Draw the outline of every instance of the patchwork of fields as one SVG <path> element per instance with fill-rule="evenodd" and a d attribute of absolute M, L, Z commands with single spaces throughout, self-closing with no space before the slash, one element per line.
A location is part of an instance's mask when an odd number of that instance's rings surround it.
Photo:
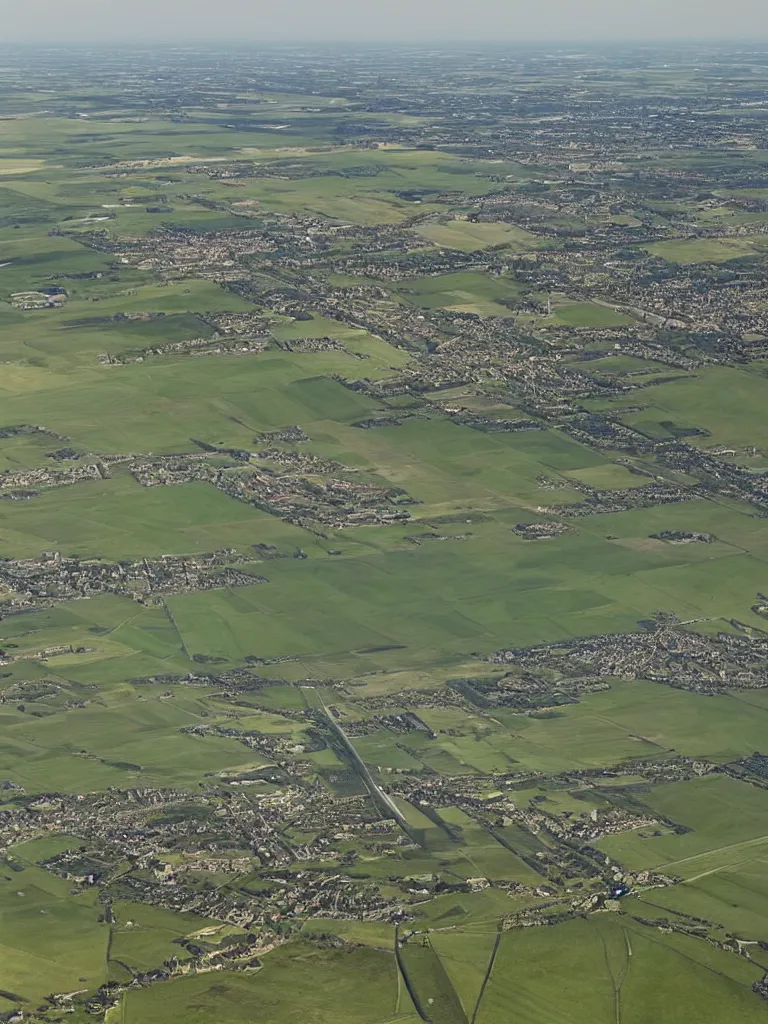
<path fill-rule="evenodd" d="M 715 1024 L 763 1020 L 768 989 L 768 437 L 766 433 L 765 150 L 720 140 L 707 151 L 683 133 L 653 147 L 606 95 L 665 112 L 670 88 L 698 104 L 724 102 L 721 79 L 686 63 L 652 73 L 615 59 L 611 74 L 577 54 L 587 101 L 572 96 L 572 68 L 550 56 L 502 68 L 472 56 L 461 84 L 436 55 L 340 62 L 327 79 L 305 54 L 303 89 L 276 56 L 232 56 L 215 67 L 195 54 L 170 56 L 166 85 L 122 58 L 36 56 L 28 68 L 11 60 L 0 87 L 0 1022 L 131 1024 L 419 1024 Z M 594 139 L 615 138 L 611 161 L 592 160 Z M 754 73 L 731 54 L 738 90 Z"/>

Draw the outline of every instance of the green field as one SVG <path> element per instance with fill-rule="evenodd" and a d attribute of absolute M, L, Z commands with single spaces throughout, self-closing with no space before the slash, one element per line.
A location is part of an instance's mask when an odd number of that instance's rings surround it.
<path fill-rule="evenodd" d="M 695 375 L 660 384 L 652 391 L 653 401 L 641 412 L 628 414 L 625 420 L 627 424 L 653 436 L 671 436 L 668 425 L 683 429 L 698 428 L 708 431 L 710 436 L 699 438 L 693 436 L 693 442 L 703 446 L 726 445 L 765 444 L 764 427 L 752 414 L 764 386 L 762 376 L 757 370 L 718 366 L 705 368 Z"/>
<path fill-rule="evenodd" d="M 457 249 L 470 251 L 491 246 L 501 246 L 522 249 L 535 244 L 535 236 L 514 227 L 506 225 L 472 223 L 459 221 L 454 221 L 446 224 L 437 223 L 424 226 L 420 229 L 420 233 L 438 245 Z"/>
<path fill-rule="evenodd" d="M 397 292 L 404 301 L 415 306 L 430 308 L 442 307 L 487 315 L 508 316 L 510 311 L 499 300 L 514 300 L 521 290 L 516 282 L 475 271 L 456 272 L 429 278 L 416 278 L 398 287 Z"/>
<path fill-rule="evenodd" d="M 687 263 L 708 262 L 718 263 L 758 254 L 762 247 L 760 235 L 753 237 L 717 239 L 688 242 L 660 242 L 649 249 L 651 253 L 671 262 Z"/>
<path fill-rule="evenodd" d="M 180 41 L 171 52 L 6 48 L 0 80 L 0 1016 L 13 1024 L 550 1024 L 750 1024 L 764 1018 L 768 981 L 768 531 L 765 151 L 760 103 L 768 78 L 752 50 L 493 52 L 479 47 L 200 49 Z"/>
<path fill-rule="evenodd" d="M 625 836 L 605 839 L 600 845 L 633 868 L 652 867 L 687 878 L 728 868 L 754 856 L 760 856 L 768 839 L 765 829 L 765 817 L 768 795 L 763 791 L 728 778 L 712 776 L 703 779 L 673 784 L 659 789 L 644 802 L 650 809 L 691 829 L 683 835 L 648 836 L 649 829 L 643 829 Z"/>
<path fill-rule="evenodd" d="M 4 871 L 0 879 L 0 917 L 4 939 L 1 946 L 3 962 L 3 988 L 7 992 L 21 995 L 25 1001 L 40 1000 L 52 990 L 66 990 L 77 986 L 79 976 L 85 980 L 78 983 L 94 989 L 106 980 L 106 953 L 109 929 L 98 921 L 99 907 L 95 892 L 71 897 L 67 883 L 34 866 L 21 871 Z M 3 1009 L 10 1009 L 18 1000 L 8 998 L 3 992 Z"/>
<path fill-rule="evenodd" d="M 279 950 L 270 957 L 260 972 L 252 976 L 201 976 L 172 982 L 155 990 L 129 992 L 121 1011 L 126 1022 L 159 1022 L 174 1018 L 202 1024 L 214 1016 L 224 1024 L 245 1024 L 258 1014 L 276 1022 L 293 1020 L 298 1012 L 313 1024 L 332 1022 L 385 1022 L 396 1020 L 412 1024 L 417 1018 L 405 996 L 399 1003 L 394 954 L 369 949 L 325 953 L 299 947 L 295 950 Z"/>
<path fill-rule="evenodd" d="M 604 917 L 590 921 L 572 921 L 553 928 L 528 929 L 505 934 L 476 1019 L 480 1022 L 502 1021 L 513 1004 L 520 1020 L 530 1024 L 541 1024 L 556 1019 L 579 1022 L 613 1022 L 618 1011 L 621 1019 L 636 1022 L 654 1022 L 674 1000 L 676 1019 L 683 1022 L 761 1019 L 762 1008 L 751 1000 L 750 979 L 760 972 L 736 964 L 736 977 L 729 976 L 728 966 L 697 948 L 694 941 L 678 942 L 623 918 Z M 560 983 L 552 985 L 552 957 L 558 957 Z"/>

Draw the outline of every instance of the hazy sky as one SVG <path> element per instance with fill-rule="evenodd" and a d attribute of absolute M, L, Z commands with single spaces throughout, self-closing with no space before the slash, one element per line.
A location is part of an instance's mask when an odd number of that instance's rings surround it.
<path fill-rule="evenodd" d="M 111 42 L 151 41 L 230 40 L 243 42 L 363 40 L 374 41 L 424 40 L 528 42 L 532 41 L 575 42 L 617 40 L 655 41 L 672 40 L 751 40 L 768 38 L 768 3 L 764 0 L 0 0 L 0 41 L 41 43 L 106 41 Z"/>

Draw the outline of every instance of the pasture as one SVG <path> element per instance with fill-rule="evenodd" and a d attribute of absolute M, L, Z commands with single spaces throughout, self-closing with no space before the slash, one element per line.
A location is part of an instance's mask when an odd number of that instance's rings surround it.
<path fill-rule="evenodd" d="M 744 368 L 717 366 L 704 368 L 695 375 L 681 377 L 654 387 L 650 404 L 641 411 L 623 415 L 622 419 L 630 426 L 653 437 L 673 437 L 680 432 L 698 430 L 707 431 L 702 436 L 690 435 L 691 442 L 702 447 L 722 445 L 740 448 L 749 444 L 765 445 L 767 436 L 760 413 L 764 383 L 759 367 Z"/>
<path fill-rule="evenodd" d="M 500 246 L 506 249 L 523 250 L 538 244 L 535 236 L 515 226 L 489 223 L 474 223 L 467 221 L 456 220 L 445 223 L 435 223 L 425 225 L 419 228 L 419 233 L 437 245 L 465 251 L 471 251 L 492 246 Z"/>
<path fill-rule="evenodd" d="M 650 810 L 684 826 L 690 831 L 676 835 L 663 828 L 660 836 L 653 835 L 654 829 L 642 828 L 630 833 L 601 840 L 600 847 L 634 869 L 653 868 L 686 878 L 739 866 L 741 862 L 764 854 L 768 838 L 765 827 L 768 798 L 766 791 L 727 777 L 709 776 L 657 788 L 643 801 Z"/>
<path fill-rule="evenodd" d="M 760 476 L 766 468 L 765 364 L 756 345 L 762 305 L 720 334 L 695 320 L 709 284 L 729 311 L 735 286 L 757 289 L 766 249 L 760 226 L 764 172 L 759 146 L 631 149 L 599 165 L 562 145 L 582 115 L 549 118 L 560 101 L 544 67 L 511 68 L 501 91 L 468 64 L 459 96 L 442 80 L 407 110 L 401 67 L 369 79 L 376 62 L 309 65 L 301 84 L 292 57 L 259 86 L 257 62 L 224 89 L 217 70 L 188 90 L 184 71 L 146 87 L 122 63 L 68 90 L 4 90 L 0 172 L 0 820 L 0 1017 L 17 1011 L 51 1024 L 70 1007 L 40 1006 L 49 994 L 74 993 L 73 1024 L 99 986 L 195 956 L 195 972 L 116 993 L 105 1024 L 421 1024 L 716 1024 L 758 1021 L 764 950 L 750 945 L 751 960 L 721 946 L 728 937 L 768 943 L 768 789 L 726 775 L 728 763 L 766 753 L 766 690 L 733 688 L 741 677 L 727 659 L 699 691 L 593 675 L 581 663 L 556 668 L 545 650 L 525 670 L 490 660 L 496 652 L 597 636 L 627 675 L 638 669 L 631 635 L 665 621 L 759 645 L 765 634 L 768 538 L 754 494 L 719 486 L 725 475 L 675 463 L 687 445 Z M 208 589 L 180 570 L 173 586 L 149 596 L 63 589 L 50 553 L 108 564 L 224 550 L 268 582 L 237 576 Z M 614 61 L 584 74 L 582 55 L 562 79 L 564 96 L 578 83 L 600 132 L 596 87 L 640 108 L 684 101 L 710 100 L 712 76 Z M 123 462 L 73 484 L 39 474 L 114 455 L 144 460 L 206 452 L 212 471 L 223 464 L 215 449 L 236 450 L 223 477 L 143 487 Z M 203 947 L 231 939 L 270 947 L 246 968 L 210 970 Z M 257 339 L 255 350 L 182 352 L 165 346 L 219 336 Z M 680 486 L 679 500 L 653 504 L 651 482 Z M 90 858 L 107 866 L 97 879 L 61 866 Z M 437 56 L 414 52 L 413 65 L 427 82 Z M 606 904 L 617 870 L 634 891 Z M 241 472 L 255 503 L 224 492 Z M 661 632 L 672 661 L 684 633 Z M 637 880 L 645 869 L 667 876 L 663 887 Z M 534 154 L 553 130 L 552 163 Z M 734 105 L 744 134 L 752 113 Z M 692 370 L 675 357 L 702 355 Z"/>
<path fill-rule="evenodd" d="M 221 1024 L 249 1024 L 256 1013 L 276 1023 L 295 1020 L 297 1015 L 311 1024 L 385 1024 L 393 1020 L 411 1024 L 418 1020 L 406 996 L 398 995 L 397 970 L 393 953 L 370 949 L 323 951 L 299 944 L 291 948 L 279 949 L 266 957 L 260 970 L 252 975 L 206 974 L 176 980 L 152 990 L 135 990 L 125 994 L 122 1012 L 127 1024 L 157 1024 L 171 1020 L 183 1020 L 189 1024 L 207 1024 L 213 1014 Z"/>
<path fill-rule="evenodd" d="M 607 915 L 587 921 L 573 920 L 551 928 L 529 928 L 503 934 L 498 954 L 476 1018 L 479 1024 L 499 1024 L 508 1018 L 509 1006 L 515 1006 L 518 1019 L 525 1024 L 546 1024 L 555 1019 L 581 1024 L 613 1024 L 618 1012 L 622 1021 L 645 1024 L 662 1019 L 669 1005 L 674 1002 L 676 1018 L 684 1024 L 717 1024 L 725 1020 L 758 1021 L 763 1009 L 753 1000 L 750 985 L 760 972 L 729 954 L 709 955 L 707 945 L 683 937 L 664 936 L 627 918 Z M 558 960 L 557 985 L 552 982 L 552 956 Z"/>
<path fill-rule="evenodd" d="M 721 263 L 757 254 L 763 249 L 763 238 L 758 235 L 753 237 L 719 238 L 684 241 L 658 242 L 649 247 L 649 252 L 670 262 L 683 263 Z"/>

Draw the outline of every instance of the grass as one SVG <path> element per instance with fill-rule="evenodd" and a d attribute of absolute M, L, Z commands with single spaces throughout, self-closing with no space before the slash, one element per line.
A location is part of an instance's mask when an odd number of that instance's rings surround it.
<path fill-rule="evenodd" d="M 511 316 L 510 309 L 499 302 L 503 299 L 514 300 L 520 293 L 520 286 L 511 278 L 493 276 L 481 271 L 463 271 L 435 276 L 410 279 L 396 288 L 396 293 L 408 304 L 425 308 L 437 308 L 442 307 L 486 315 Z"/>
<path fill-rule="evenodd" d="M 466 1019 L 471 1020 L 480 995 L 486 970 L 489 966 L 498 934 L 490 927 L 481 931 L 479 926 L 477 930 L 435 931 L 430 937 L 430 945 L 438 956 L 443 968 L 460 1000 Z"/>
<path fill-rule="evenodd" d="M 156 785 L 194 786 L 204 773 L 235 766 L 258 766 L 265 761 L 233 740 L 184 734 L 179 730 L 200 721 L 200 716 L 174 704 L 118 691 L 108 707 L 91 706 L 41 718 L 25 716 L 6 732 L 6 742 L 0 760 L 0 769 L 7 777 L 31 792 L 45 791 L 53 783 L 59 791 L 85 792 L 113 786 Z"/>
<path fill-rule="evenodd" d="M 733 851 L 732 862 L 717 866 L 717 858 L 711 858 L 712 867 L 702 864 L 706 869 L 671 888 L 645 894 L 637 911 L 642 914 L 646 901 L 658 908 L 663 908 L 672 914 L 678 911 L 712 922 L 745 940 L 761 941 L 765 931 L 765 922 L 768 911 L 768 893 L 765 882 L 765 844 L 756 844 Z"/>
<path fill-rule="evenodd" d="M 653 387 L 651 404 L 641 412 L 629 414 L 622 418 L 629 425 L 655 436 L 671 436 L 664 425 L 671 422 L 678 428 L 699 428 L 708 431 L 710 436 L 689 438 L 693 443 L 704 446 L 722 445 L 739 447 L 751 444 L 761 447 L 768 443 L 768 434 L 759 414 L 765 379 L 757 372 L 733 367 L 717 366 L 704 368 L 693 375 L 688 375 Z"/>
<path fill-rule="evenodd" d="M 65 554 L 87 558 L 122 559 L 209 551 L 212 531 L 216 533 L 217 545 L 247 550 L 253 543 L 272 543 L 291 550 L 304 542 L 303 533 L 254 508 L 233 500 L 211 486 L 195 482 L 177 487 L 143 488 L 125 473 L 116 479 L 93 482 L 93 486 L 69 487 L 48 491 L 29 504 L 13 503 L 3 517 L 0 551 L 20 557 L 36 557 L 42 550 L 59 549 Z"/>
<path fill-rule="evenodd" d="M 536 236 L 515 226 L 501 223 L 477 223 L 457 220 L 446 223 L 427 224 L 418 228 L 419 234 L 440 246 L 466 251 L 472 251 L 492 246 L 500 246 L 517 250 L 536 247 L 537 243 Z"/>
<path fill-rule="evenodd" d="M 399 1019 L 414 1024 L 408 1008 L 398 1013 L 396 971 L 394 954 L 373 949 L 324 951 L 301 945 L 277 950 L 265 958 L 262 969 L 255 975 L 204 975 L 176 980 L 156 988 L 132 990 L 124 996 L 123 1017 L 127 1024 L 158 1024 L 181 1019 L 187 1024 L 206 1024 L 212 1019 L 223 1024 L 250 1024 L 257 1006 L 259 1018 L 276 1023 L 295 1020 L 298 1015 L 309 1024 L 377 1024 Z"/>
<path fill-rule="evenodd" d="M 742 237 L 668 241 L 655 243 L 647 248 L 649 252 L 670 262 L 681 263 L 719 263 L 748 256 L 758 255 L 763 249 L 762 236 L 748 237 Z"/>
<path fill-rule="evenodd" d="M 619 489 L 642 486 L 648 482 L 648 478 L 633 474 L 623 466 L 606 464 L 568 472 L 564 475 L 573 478 L 581 483 L 599 490 Z"/>
<path fill-rule="evenodd" d="M 732 500 L 696 501 L 574 519 L 572 531 L 550 542 L 529 543 L 512 532 L 518 523 L 558 520 L 583 487 L 629 489 L 649 480 L 557 429 L 491 434 L 452 422 L 440 409 L 448 401 L 500 419 L 526 416 L 519 393 L 473 384 L 420 397 L 371 398 L 336 379 L 381 379 L 414 366 L 409 350 L 328 315 L 302 320 L 270 312 L 271 348 L 245 357 L 151 357 L 142 364 L 100 365 L 99 356 L 210 334 L 206 315 L 269 311 L 226 285 L 134 267 L 86 245 L 91 228 L 105 229 L 118 246 L 166 226 L 200 231 L 273 227 L 279 214 L 367 227 L 412 223 L 403 246 L 487 254 L 519 275 L 473 270 L 376 282 L 403 311 L 446 309 L 512 319 L 540 345 L 564 345 L 564 360 L 609 379 L 648 369 L 642 399 L 583 400 L 656 439 L 684 436 L 699 446 L 767 447 L 763 364 L 677 371 L 622 355 L 578 363 L 569 341 L 602 328 L 632 328 L 632 318 L 582 296 L 600 293 L 589 275 L 583 293 L 552 292 L 552 315 L 519 313 L 521 300 L 549 298 L 527 281 L 550 279 L 547 250 L 561 243 L 581 252 L 579 238 L 549 241 L 513 225 L 462 220 L 476 197 L 542 196 L 546 228 L 582 229 L 582 219 L 552 208 L 557 169 L 384 143 L 369 148 L 344 141 L 347 131 L 417 129 L 422 120 L 318 95 L 261 94 L 175 120 L 145 110 L 133 121 L 105 115 L 103 92 L 81 88 L 75 107 L 90 117 L 14 117 L 15 103 L 46 111 L 52 95 L 10 95 L 0 151 L 0 426 L 39 424 L 66 437 L 0 437 L 0 471 L 51 466 L 48 451 L 66 444 L 89 453 L 179 453 L 197 450 L 192 439 L 252 450 L 261 432 L 299 425 L 311 439 L 297 450 L 340 461 L 366 479 L 403 488 L 413 498 L 411 523 L 311 532 L 227 497 L 209 484 L 141 488 L 127 472 L 0 505 L 0 558 L 36 558 L 43 549 L 113 561 L 270 544 L 289 556 L 299 546 L 309 557 L 263 560 L 268 585 L 179 594 L 154 607 L 107 595 L 2 617 L 0 645 L 19 659 L 2 666 L 0 779 L 25 788 L 1 790 L 7 809 L 47 794 L 177 788 L 215 814 L 291 787 L 313 799 L 351 798 L 348 829 L 324 811 L 309 823 L 286 812 L 279 840 L 299 846 L 321 836 L 324 852 L 281 870 L 345 874 L 409 911 L 402 960 L 419 1008 L 437 1024 L 561 1024 L 749 1023 L 765 1013 L 751 987 L 759 968 L 701 941 L 643 926 L 636 918 L 692 914 L 749 939 L 764 940 L 767 792 L 717 773 L 682 783 L 648 785 L 634 762 L 686 756 L 720 764 L 763 749 L 768 701 L 761 690 L 708 697 L 643 681 L 611 685 L 545 715 L 474 706 L 444 688 L 451 679 L 503 672 L 484 659 L 497 649 L 631 630 L 660 607 L 687 617 L 765 625 L 750 609 L 765 582 L 768 536 L 752 510 Z M 396 963 L 394 926 L 387 921 L 316 917 L 314 907 L 283 946 L 290 923 L 269 911 L 263 925 L 279 943 L 255 971 L 201 974 L 126 992 L 108 1024 L 282 1024 L 417 1024 L 419 1019 Z M 0 1012 L 34 1008 L 49 992 L 88 989 L 179 955 L 178 940 L 217 923 L 114 897 L 111 929 L 96 894 L 40 868 L 45 859 L 82 844 L 82 837 L 46 831 L 14 846 L 0 868 L 0 987 Z M 651 867 L 684 880 L 622 900 L 619 913 L 499 932 L 510 914 L 548 901 L 535 890 L 549 880 L 528 866 L 557 840 L 495 815 L 502 793 L 519 807 L 562 817 L 637 802 L 689 829 L 647 828 L 602 839 L 598 845 L 630 873 Z M 353 744 L 376 779 L 397 793 L 447 777 L 489 801 L 473 805 L 489 827 L 447 800 L 398 799 L 416 845 L 394 831 L 354 828 L 374 814 L 360 779 L 320 737 L 319 699 L 362 727 Z M 647 251 L 671 262 L 720 262 L 763 254 L 761 236 L 657 242 Z M 308 282 L 281 254 L 259 253 L 234 267 L 266 304 Z M 696 78 L 648 68 L 642 89 L 628 68 L 613 71 L 621 95 L 698 96 Z M 728 153 L 645 153 L 661 170 L 728 171 Z M 19 311 L 6 301 L 13 291 L 63 284 L 69 299 L 62 309 Z M 263 678 L 248 692 L 190 682 L 189 674 L 248 666 Z M 184 732 L 197 725 L 249 730 L 281 745 L 274 760 L 231 737 Z M 318 283 L 356 251 L 347 230 L 319 248 Z M 236 185 L 193 169 L 250 160 L 254 174 Z M 329 335 L 348 350 L 291 354 L 278 344 Z M 654 202 L 652 224 L 667 229 L 680 214 L 706 219 L 685 203 Z M 400 732 L 377 717 L 415 707 L 430 731 Z M 174 864 L 197 855 L 197 839 L 174 835 L 158 856 Z M 666 529 L 712 533 L 712 544 L 676 546 L 651 537 Z M 207 894 L 245 883 L 212 868 L 194 882 Z M 417 409 L 402 425 L 362 430 L 359 419 Z M 254 866 L 248 884 L 269 889 L 277 882 L 247 849 Z M 525 89 L 551 88 L 545 76 L 526 72 Z M 629 764 L 628 776 L 575 776 Z M 365 279 L 331 273 L 333 284 L 370 285 Z M 639 223 L 625 212 L 612 220 L 631 229 Z M 76 650 L 39 658 L 54 643 Z M 593 342 L 601 354 L 613 343 L 597 333 Z M 533 779 L 516 790 L 502 776 Z"/>
<path fill-rule="evenodd" d="M 112 907 L 115 923 L 112 927 L 112 940 L 110 948 L 110 959 L 126 965 L 136 971 L 152 970 L 169 958 L 179 957 L 181 950 L 174 940 L 181 937 L 191 937 L 203 929 L 223 930 L 222 924 L 191 914 L 178 914 L 158 907 L 118 900 Z"/>
<path fill-rule="evenodd" d="M 157 360 L 149 364 L 95 367 L 77 374 L 63 374 L 36 367 L 23 367 L 4 375 L 1 392 L 6 423 L 38 422 L 94 452 L 153 452 L 157 454 L 194 450 L 190 436 L 212 441 L 238 439 L 241 445 L 251 447 L 255 432 L 296 424 L 306 427 L 329 418 L 347 424 L 369 415 L 375 406 L 372 400 L 348 390 L 329 376 L 336 371 L 353 375 L 357 370 L 357 359 L 344 353 L 323 353 L 312 357 L 311 369 L 301 357 L 281 354 L 260 356 L 256 365 L 233 359 Z M 266 390 L 262 395 L 253 389 L 257 379 Z"/>
<path fill-rule="evenodd" d="M 704 942 L 677 936 L 668 937 L 623 918 L 605 917 L 571 921 L 553 928 L 531 928 L 505 933 L 477 1017 L 478 1024 L 496 1024 L 508 1019 L 509 1007 L 514 1006 L 516 1019 L 525 1024 L 547 1024 L 554 1019 L 572 1024 L 614 1024 L 618 1012 L 622 1021 L 645 1024 L 661 1019 L 672 1019 L 683 1024 L 715 1024 L 727 1020 L 758 1021 L 763 1009 L 750 990 L 751 979 L 760 973 L 754 970 L 741 973 L 736 958 L 726 953 L 712 955 Z M 554 957 L 558 962 L 558 985 L 552 985 L 551 965 Z M 738 980 L 730 976 L 735 967 Z M 675 1016 L 669 1018 L 670 1007 Z"/>
<path fill-rule="evenodd" d="M 766 827 L 766 813 L 768 809 L 768 792 L 725 776 L 709 776 L 656 788 L 644 801 L 650 810 L 687 827 L 691 830 L 679 836 L 662 827 L 662 835 L 653 836 L 654 828 L 643 828 L 624 835 L 608 837 L 600 841 L 599 846 L 608 853 L 619 858 L 631 868 L 654 868 L 667 873 L 687 878 L 736 866 L 744 859 L 763 855 L 768 846 L 768 831 Z"/>
<path fill-rule="evenodd" d="M 621 742 L 629 756 L 666 756 L 672 752 L 697 757 L 709 756 L 724 761 L 751 753 L 763 727 L 761 717 L 751 708 L 728 696 L 699 699 L 696 695 L 655 684 L 642 682 L 613 685 L 610 690 L 588 696 L 581 703 L 560 709 L 559 717 L 553 719 L 513 718 L 514 726 L 533 744 L 545 743 L 577 757 L 583 735 L 586 749 L 598 758 L 605 749 L 596 741 L 599 735 L 609 742 Z"/>
<path fill-rule="evenodd" d="M 302 927 L 302 933 L 309 935 L 338 935 L 350 942 L 390 952 L 394 949 L 395 933 L 395 927 L 384 922 L 344 920 L 323 918 L 309 919 Z"/>
<path fill-rule="evenodd" d="M 109 928 L 98 920 L 102 910 L 94 890 L 72 896 L 69 884 L 36 867 L 29 867 L 21 871 L 12 871 L 3 866 L 0 870 L 0 954 L 3 964 L 2 989 L 20 997 L 17 1001 L 3 998 L 3 1009 L 10 1009 L 15 1005 L 37 1005 L 50 991 L 72 991 L 78 988 L 95 988 L 106 979 L 106 953 Z"/>
<path fill-rule="evenodd" d="M 627 613 L 622 582 L 609 576 L 609 556 L 617 577 L 629 566 L 641 567 L 647 556 L 626 551 L 620 558 L 586 540 L 569 551 L 551 547 L 549 574 L 523 541 L 505 540 L 504 548 L 493 547 L 490 537 L 453 545 L 409 546 L 383 553 L 373 551 L 356 557 L 312 558 L 300 565 L 288 560 L 268 564 L 270 587 L 239 588 L 236 593 L 226 591 L 171 597 L 167 602 L 183 635 L 196 648 L 220 656 L 236 658 L 255 653 L 262 657 L 326 655 L 383 647 L 426 648 L 449 651 L 492 649 L 520 637 L 548 639 L 564 635 L 554 620 L 572 623 L 573 633 L 584 632 L 591 613 L 624 629 L 641 617 L 642 605 Z M 299 596 L 314 603 L 312 617 L 298 624 L 294 612 Z M 582 571 L 590 553 L 596 561 L 591 579 Z M 519 579 L 516 591 L 509 591 L 505 581 L 513 570 Z M 666 551 L 649 557 L 665 557 Z"/>
<path fill-rule="evenodd" d="M 558 302 L 553 307 L 555 321 L 560 324 L 573 327 L 612 327 L 628 325 L 634 322 L 631 318 L 607 306 L 586 302 L 576 303 L 566 302 L 562 303 Z"/>
<path fill-rule="evenodd" d="M 464 856 L 477 873 L 476 877 L 483 877 L 494 880 L 512 880 L 529 884 L 538 884 L 539 876 L 527 864 L 492 837 L 490 833 L 473 819 L 457 808 L 446 808 L 439 811 L 441 818 L 452 825 L 459 827 Z"/>
<path fill-rule="evenodd" d="M 468 1019 L 462 1007 L 461 1002 L 439 957 L 428 940 L 415 938 L 403 945 L 400 951 L 399 961 L 408 989 L 421 1016 L 433 1017 L 447 1024 L 466 1024 Z"/>

